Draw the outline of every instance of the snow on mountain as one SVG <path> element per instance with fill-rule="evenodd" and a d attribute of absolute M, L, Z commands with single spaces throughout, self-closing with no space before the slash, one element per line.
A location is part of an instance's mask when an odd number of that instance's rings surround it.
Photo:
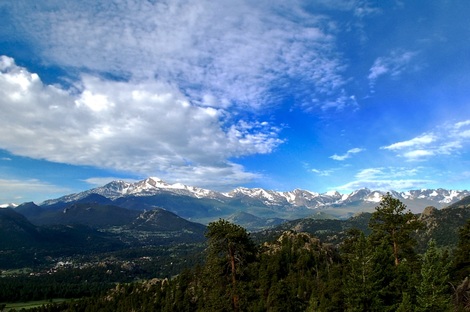
<path fill-rule="evenodd" d="M 230 198 L 236 198 L 247 197 L 259 200 L 265 204 L 269 206 L 276 205 L 285 205 L 289 203 L 287 198 L 280 192 L 266 190 L 259 188 L 254 188 L 250 189 L 250 188 L 239 187 L 227 193 L 222 193 L 225 197 Z"/>
<path fill-rule="evenodd" d="M 397 195 L 393 193 L 397 198 L 401 198 L 411 200 L 424 199 L 439 203 L 440 204 L 449 204 L 456 201 L 461 199 L 466 196 L 470 195 L 470 192 L 465 190 L 461 191 L 455 190 L 447 190 L 439 188 L 440 189 L 430 189 L 412 190 L 400 193 L 396 193 Z"/>
<path fill-rule="evenodd" d="M 97 194 L 113 200 L 125 196 L 150 196 L 165 193 L 172 193 L 178 195 L 184 195 L 199 198 L 214 198 L 218 197 L 220 193 L 205 189 L 185 185 L 180 183 L 170 184 L 156 177 L 151 177 L 144 180 L 133 183 L 122 181 L 113 181 L 101 187 L 94 188 L 86 191 L 64 196 L 57 199 L 44 201 L 41 205 L 49 206 L 59 202 L 72 202 L 86 197 L 92 194 Z"/>
<path fill-rule="evenodd" d="M 0 204 L 0 209 L 3 208 L 16 208 L 18 205 L 14 203 L 8 203 L 6 204 Z"/>
<path fill-rule="evenodd" d="M 342 194 L 336 191 L 331 191 L 324 193 L 317 193 L 305 190 L 296 189 L 292 191 L 282 192 L 257 188 L 250 188 L 240 187 L 226 193 L 222 193 L 179 183 L 171 184 L 155 177 L 150 177 L 144 180 L 133 183 L 122 181 L 114 181 L 102 186 L 79 193 L 64 196 L 60 198 L 46 201 L 40 205 L 52 205 L 59 202 L 66 203 L 82 199 L 93 194 L 101 195 L 112 200 L 128 196 L 152 196 L 160 194 L 167 194 L 187 196 L 199 199 L 204 198 L 215 199 L 222 202 L 227 202 L 234 199 L 254 200 L 268 207 L 283 207 L 287 209 L 293 209 L 297 207 L 312 209 L 327 207 L 346 207 L 350 205 L 373 205 L 379 203 L 382 197 L 386 192 L 374 190 L 370 190 L 366 188 L 357 190 L 347 194 Z M 431 205 L 441 208 L 470 195 L 470 191 L 464 191 L 437 189 L 423 189 L 403 192 L 389 191 L 393 196 L 404 201 L 409 205 L 427 206 Z"/>

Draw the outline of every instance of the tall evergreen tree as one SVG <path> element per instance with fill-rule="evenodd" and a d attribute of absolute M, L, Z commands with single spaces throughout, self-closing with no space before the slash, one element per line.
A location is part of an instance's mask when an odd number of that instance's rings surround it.
<path fill-rule="evenodd" d="M 207 275 L 209 283 L 207 287 L 211 288 L 209 293 L 211 293 L 207 304 L 214 304 L 212 308 L 219 311 L 228 310 L 240 311 L 240 291 L 243 287 L 239 285 L 240 279 L 245 272 L 248 263 L 253 260 L 256 254 L 256 247 L 246 230 L 242 227 L 222 219 L 218 221 L 209 223 L 206 235 L 208 239 L 208 254 L 206 262 Z M 231 308 L 227 308 L 227 303 L 223 300 L 228 297 L 231 302 Z"/>
<path fill-rule="evenodd" d="M 459 240 L 458 245 L 454 253 L 454 260 L 452 266 L 452 280 L 455 286 L 454 301 L 455 304 L 460 311 L 470 311 L 470 220 L 467 220 L 466 224 L 459 230 Z"/>
<path fill-rule="evenodd" d="M 405 259 L 412 260 L 415 254 L 413 249 L 416 244 L 415 240 L 412 236 L 413 232 L 422 226 L 415 215 L 410 211 L 405 211 L 406 207 L 400 200 L 393 198 L 391 194 L 387 193 L 376 208 L 376 211 L 372 214 L 369 225 L 372 231 L 371 238 L 378 241 L 382 240 L 388 242 L 392 248 L 395 266 L 396 264 L 397 267 L 401 260 Z"/>
<path fill-rule="evenodd" d="M 470 220 L 467 220 L 466 224 L 461 228 L 459 230 L 459 239 L 457 247 L 454 252 L 453 271 L 453 278 L 455 282 L 461 282 L 465 278 L 470 276 Z"/>
<path fill-rule="evenodd" d="M 423 225 L 414 214 L 412 214 L 400 200 L 393 198 L 391 194 L 387 193 L 382 199 L 370 219 L 369 226 L 372 231 L 369 240 L 374 249 L 374 268 L 375 280 L 379 285 L 379 298 L 382 311 L 396 311 L 404 301 L 414 301 L 414 273 L 419 265 L 414 247 L 417 244 L 412 234 Z"/>
<path fill-rule="evenodd" d="M 450 311 L 450 295 L 448 291 L 449 281 L 448 268 L 448 264 L 444 263 L 441 254 L 438 252 L 434 239 L 429 242 L 428 248 L 423 257 L 421 272 L 421 281 L 417 288 L 417 295 L 418 311 L 428 312 L 439 311 Z"/>
<path fill-rule="evenodd" d="M 348 232 L 349 235 L 342 245 L 343 271 L 343 285 L 344 299 L 347 311 L 369 311 L 375 305 L 377 305 L 377 281 L 374 279 L 373 268 L 373 251 L 363 232 L 353 229 Z"/>

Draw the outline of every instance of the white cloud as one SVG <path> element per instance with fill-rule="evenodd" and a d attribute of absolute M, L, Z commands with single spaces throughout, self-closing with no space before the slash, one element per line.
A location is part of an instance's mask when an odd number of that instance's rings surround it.
<path fill-rule="evenodd" d="M 306 110 L 357 108 L 356 98 L 345 90 L 349 80 L 344 75 L 347 65 L 336 46 L 337 24 L 325 15 L 313 13 L 303 1 L 248 2 L 244 1 L 201 1 L 173 0 L 165 2 L 124 0 L 102 3 L 86 0 L 78 2 L 42 2 L 33 8 L 25 1 L 14 1 L 2 5 L 15 31 L 15 35 L 29 44 L 44 65 L 58 67 L 76 75 L 64 78 L 71 87 L 44 84 L 39 75 L 15 65 L 14 59 L 3 56 L 0 60 L 0 99 L 1 115 L 0 146 L 14 154 L 63 163 L 92 166 L 161 177 L 168 180 L 215 187 L 219 185 L 241 184 L 261 176 L 255 172 L 248 172 L 233 160 L 237 157 L 271 152 L 284 141 L 279 138 L 280 128 L 258 119 L 258 113 L 278 104 L 284 92 L 297 96 L 296 102 Z M 340 1 L 328 4 L 329 9 L 345 10 L 362 17 L 372 9 L 363 3 Z"/>
<path fill-rule="evenodd" d="M 312 172 L 320 176 L 330 176 L 335 170 L 332 169 L 328 170 L 312 169 L 311 170 Z"/>
<path fill-rule="evenodd" d="M 393 50 L 389 56 L 379 57 L 375 60 L 372 66 L 369 71 L 370 72 L 368 76 L 370 88 L 373 94 L 375 86 L 377 80 L 381 77 L 385 75 L 389 75 L 393 78 L 397 78 L 399 76 L 404 72 L 413 69 L 412 62 L 418 53 L 413 51 Z"/>
<path fill-rule="evenodd" d="M 363 180 L 363 179 L 368 180 L 377 178 L 378 176 L 382 176 L 384 168 L 368 168 L 362 170 L 356 174 L 356 178 Z"/>
<path fill-rule="evenodd" d="M 339 161 L 343 161 L 349 158 L 354 154 L 359 153 L 365 150 L 361 148 L 354 148 L 349 150 L 343 155 L 339 155 L 335 154 L 329 157 L 331 158 L 331 159 Z"/>
<path fill-rule="evenodd" d="M 422 168 L 420 167 L 408 168 L 410 167 L 376 167 L 374 168 L 368 168 L 360 170 L 355 176 L 358 180 L 370 180 L 390 178 L 399 178 L 415 176 Z"/>
<path fill-rule="evenodd" d="M 459 128 L 470 126 L 470 120 L 468 120 L 464 121 L 455 123 L 454 128 L 457 129 L 461 129 Z"/>
<path fill-rule="evenodd" d="M 395 143 L 388 146 L 382 147 L 382 149 L 394 150 L 398 150 L 406 148 L 411 148 L 424 146 L 436 141 L 436 137 L 432 134 L 424 134 L 422 135 L 417 137 L 410 140 Z"/>
<path fill-rule="evenodd" d="M 242 167 L 229 161 L 229 158 L 247 155 L 269 153 L 283 141 L 278 137 L 280 129 L 265 122 L 242 120 L 227 124 L 226 119 L 234 120 L 225 110 L 194 105 L 173 85 L 157 81 L 124 82 L 108 81 L 91 76 L 83 76 L 80 83 L 73 92 L 49 85 L 45 85 L 37 75 L 15 65 L 11 58 L 1 57 L 0 62 L 3 69 L 0 73 L 0 106 L 2 110 L 0 117 L 0 146 L 14 154 L 68 164 L 93 166 L 148 175 L 154 175 L 173 180 L 199 180 L 214 181 L 222 177 L 228 183 L 241 183 L 258 175 L 245 172 Z"/>
<path fill-rule="evenodd" d="M 396 152 L 399 156 L 404 158 L 408 161 L 422 161 L 437 156 L 451 155 L 460 151 L 470 143 L 470 121 L 455 122 L 457 123 L 437 126 L 432 132 L 425 133 L 409 140 L 397 142 L 380 148 Z"/>
<path fill-rule="evenodd" d="M 94 187 L 99 187 L 107 184 L 113 181 L 124 180 L 128 182 L 136 182 L 139 180 L 131 179 L 124 179 L 120 177 L 91 177 L 84 180 L 83 181 L 93 186 Z"/>
<path fill-rule="evenodd" d="M 427 179 L 419 179 L 413 178 L 416 176 L 424 169 L 420 167 L 411 168 L 403 167 L 378 167 L 376 168 L 368 168 L 360 170 L 355 176 L 356 180 L 350 182 L 335 188 L 339 190 L 346 190 L 350 191 L 362 188 L 368 188 L 374 190 L 381 190 L 385 191 L 392 190 L 405 190 L 421 188 L 435 181 Z"/>
<path fill-rule="evenodd" d="M 435 152 L 428 150 L 416 149 L 418 150 L 414 150 L 410 151 L 404 153 L 403 156 L 409 160 L 419 160 L 425 158 L 423 157 L 433 156 Z"/>
<path fill-rule="evenodd" d="M 361 181 L 354 181 L 335 188 L 335 189 L 340 190 L 351 191 L 363 188 L 367 188 L 373 190 L 389 191 L 392 190 L 400 191 L 404 190 L 419 189 L 423 188 L 425 186 L 435 182 L 431 180 L 411 179 L 406 179 L 404 180 L 383 180 Z"/>
<path fill-rule="evenodd" d="M 275 85 L 304 97 L 313 92 L 323 102 L 332 107 L 354 104 L 349 95 L 343 95 L 343 88 L 347 80 L 342 76 L 346 65 L 335 48 L 336 25 L 324 15 L 317 15 L 308 11 L 302 1 L 251 2 L 247 1 L 196 1 L 178 0 L 162 2 L 117 0 L 111 5 L 87 0 L 78 2 L 46 3 L 33 8 L 20 1 L 5 5 L 6 10 L 11 10 L 18 36 L 25 38 L 40 48 L 38 53 L 50 63 L 97 72 L 105 72 L 140 80 L 155 79 L 171 82 L 194 102 L 217 107 L 226 107 L 230 105 L 260 109 L 277 100 L 270 90 Z M 361 16 L 371 10 L 370 6 L 348 4 L 347 9 L 351 11 L 361 8 Z M 308 106 L 316 106 L 316 102 L 307 100 L 302 101 Z M 332 5 L 337 9 L 344 9 L 342 2 Z"/>
<path fill-rule="evenodd" d="M 29 198 L 38 198 L 38 193 L 41 200 L 43 200 L 56 197 L 65 193 L 71 193 L 70 189 L 53 185 L 52 184 L 35 179 L 24 180 L 4 179 L 0 179 L 0 189 L 2 190 L 0 193 L 0 204 L 12 203 L 16 203 L 18 204 L 23 202 Z"/>

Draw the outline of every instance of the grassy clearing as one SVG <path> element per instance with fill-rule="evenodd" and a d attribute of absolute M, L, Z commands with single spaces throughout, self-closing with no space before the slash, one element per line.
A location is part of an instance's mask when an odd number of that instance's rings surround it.
<path fill-rule="evenodd" d="M 34 271 L 30 268 L 18 268 L 18 269 L 0 270 L 0 276 L 10 276 L 28 274 Z"/>
<path fill-rule="evenodd" d="M 10 303 L 6 303 L 6 305 L 3 311 L 9 311 L 12 309 L 19 311 L 22 309 L 29 309 L 42 306 L 43 305 L 51 303 L 59 303 L 67 300 L 69 299 L 65 299 L 57 298 L 59 299 L 46 300 L 36 301 L 22 302 Z"/>

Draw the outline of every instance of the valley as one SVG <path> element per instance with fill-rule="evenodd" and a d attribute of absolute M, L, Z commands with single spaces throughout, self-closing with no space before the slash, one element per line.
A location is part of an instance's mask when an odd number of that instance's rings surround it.
<path fill-rule="evenodd" d="M 289 233 L 303 233 L 312 238 L 302 238 L 322 244 L 333 257 L 351 237 L 351 231 L 359 231 L 368 236 L 371 232 L 370 224 L 374 211 L 381 201 L 376 200 L 378 193 L 367 190 L 358 191 L 333 201 L 326 201 L 327 196 L 338 196 L 333 194 L 314 197 L 322 204 L 313 209 L 313 197 L 307 201 L 280 199 L 271 192 L 247 189 L 230 196 L 179 185 L 174 187 L 145 180 L 141 183 L 125 186 L 118 182 L 85 192 L 47 201 L 38 205 L 34 203 L 24 203 L 14 208 L 0 209 L 0 287 L 3 291 L 0 302 L 28 301 L 61 298 L 68 299 L 95 296 L 113 291 L 115 284 L 144 283 L 155 278 L 172 280 L 183 272 L 207 265 L 208 249 L 208 226 L 223 219 L 249 232 L 250 240 L 260 247 L 277 241 Z M 420 213 L 414 213 L 415 217 L 423 226 L 411 234 L 415 243 L 415 251 L 419 254 L 425 253 L 431 240 L 435 242 L 438 248 L 451 252 L 459 245 L 459 231 L 470 218 L 470 197 L 466 191 L 422 190 L 408 193 L 406 201 L 399 193 L 381 194 L 413 203 Z M 436 202 L 439 207 L 431 206 L 417 208 L 417 206 Z M 179 212 L 189 218 L 183 218 L 174 212 Z M 206 221 L 201 224 L 192 220 Z"/>

